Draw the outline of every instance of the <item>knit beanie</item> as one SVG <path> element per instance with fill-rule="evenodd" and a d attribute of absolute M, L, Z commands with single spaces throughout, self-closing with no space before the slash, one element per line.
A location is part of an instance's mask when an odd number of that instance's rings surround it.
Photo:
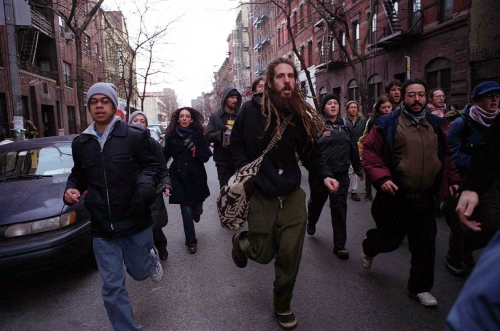
<path fill-rule="evenodd" d="M 475 100 L 481 96 L 488 94 L 490 92 L 497 91 L 495 92 L 500 92 L 500 86 L 497 82 L 493 81 L 486 81 L 477 85 L 473 90 L 472 96 L 472 100 Z"/>
<path fill-rule="evenodd" d="M 349 108 L 350 104 L 354 103 L 358 106 L 357 107 L 359 113 L 360 107 L 360 106 L 358 102 L 356 101 L 348 101 L 346 105 L 346 110 Z"/>
<path fill-rule="evenodd" d="M 235 89 L 231 91 L 227 94 L 226 99 L 232 96 L 237 96 L 238 98 L 240 94 L 239 93 L 236 89 Z"/>
<path fill-rule="evenodd" d="M 110 99 L 113 104 L 115 111 L 118 109 L 118 103 L 117 90 L 115 85 L 111 83 L 101 82 L 95 84 L 90 87 L 87 93 L 87 98 L 86 100 L 87 108 L 90 112 L 90 107 L 89 102 L 93 95 L 98 94 L 104 95 Z"/>
<path fill-rule="evenodd" d="M 321 113 L 324 113 L 324 108 L 326 104 L 329 100 L 334 99 L 339 103 L 339 107 L 340 105 L 340 99 L 337 95 L 333 94 L 329 94 L 325 95 L 322 101 L 321 106 Z"/>
<path fill-rule="evenodd" d="M 129 119 L 129 124 L 132 124 L 132 121 L 135 116 L 139 114 L 143 115 L 146 121 L 146 126 L 148 126 L 148 120 L 147 115 L 143 112 L 138 110 L 138 111 L 133 112 L 130 116 Z"/>

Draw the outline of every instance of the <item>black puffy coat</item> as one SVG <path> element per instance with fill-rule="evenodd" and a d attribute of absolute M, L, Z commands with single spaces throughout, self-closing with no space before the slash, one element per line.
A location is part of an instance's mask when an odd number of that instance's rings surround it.
<path fill-rule="evenodd" d="M 96 136 L 85 133 L 80 135 L 73 140 L 72 147 L 74 164 L 65 189 L 77 189 L 82 193 L 86 190 L 85 204 L 91 215 L 91 228 L 93 235 L 100 237 L 115 237 L 132 234 L 140 231 L 152 224 L 149 207 L 156 197 L 159 165 L 149 140 L 149 133 L 146 129 L 117 120 L 102 149 Z"/>
<path fill-rule="evenodd" d="M 157 159 L 160 164 L 160 184 L 157 190 L 157 197 L 153 204 L 150 206 L 152 221 L 153 219 L 153 229 L 160 229 L 168 224 L 168 214 L 165 205 L 163 197 L 163 191 L 167 188 L 170 190 L 172 190 L 171 182 L 167 166 L 167 164 L 163 155 L 162 147 L 158 141 L 151 137 L 150 141 L 153 146 L 155 153 Z"/>
<path fill-rule="evenodd" d="M 169 200 L 170 204 L 194 205 L 204 201 L 210 194 L 207 182 L 207 174 L 204 165 L 211 157 L 212 153 L 204 136 L 202 131 L 195 131 L 191 139 L 196 148 L 194 153 L 186 147 L 182 138 L 174 131 L 166 139 L 165 146 L 163 150 L 164 156 L 167 163 L 171 157 L 173 160 L 169 167 L 169 171 L 172 184 L 172 191 Z"/>

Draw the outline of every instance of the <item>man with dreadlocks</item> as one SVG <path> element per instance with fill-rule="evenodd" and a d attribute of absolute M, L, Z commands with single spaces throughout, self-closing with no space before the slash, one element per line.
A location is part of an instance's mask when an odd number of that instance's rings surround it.
<path fill-rule="evenodd" d="M 234 263 L 241 268 L 246 267 L 248 259 L 264 264 L 268 263 L 275 257 L 274 308 L 276 317 L 281 328 L 292 329 L 296 327 L 297 321 L 291 309 L 290 305 L 301 258 L 307 218 L 305 199 L 305 192 L 300 188 L 301 178 L 301 171 L 297 162 L 297 154 L 309 171 L 313 171 L 323 179 L 325 185 L 330 192 L 335 192 L 340 184 L 333 177 L 321 156 L 321 151 L 316 141 L 317 131 L 323 124 L 319 115 L 304 99 L 297 80 L 298 74 L 293 62 L 286 58 L 277 58 L 268 65 L 264 91 L 253 95 L 252 101 L 244 104 L 240 111 L 233 128 L 231 140 L 232 153 L 238 169 L 260 156 L 286 117 L 291 114 L 292 118 L 278 142 L 265 156 L 255 182 L 255 190 L 250 200 L 248 219 L 249 231 L 243 231 L 234 235 L 232 255 Z"/>

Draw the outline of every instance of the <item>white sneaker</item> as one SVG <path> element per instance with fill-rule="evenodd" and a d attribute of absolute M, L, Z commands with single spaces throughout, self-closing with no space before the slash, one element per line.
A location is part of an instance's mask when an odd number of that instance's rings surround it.
<path fill-rule="evenodd" d="M 158 260 L 151 274 L 150 273 L 150 277 L 154 282 L 158 283 L 161 281 L 163 274 L 163 269 L 159 261 L 160 260 Z"/>
<path fill-rule="evenodd" d="M 362 250 L 360 259 L 362 266 L 366 269 L 370 269 L 373 261 L 373 257 L 368 257 L 364 252 L 364 250 Z"/>
<path fill-rule="evenodd" d="M 409 292 L 407 292 L 408 296 L 413 299 L 419 301 L 420 304 L 427 307 L 434 307 L 438 305 L 436 298 L 429 292 L 424 292 L 416 294 L 413 294 Z"/>

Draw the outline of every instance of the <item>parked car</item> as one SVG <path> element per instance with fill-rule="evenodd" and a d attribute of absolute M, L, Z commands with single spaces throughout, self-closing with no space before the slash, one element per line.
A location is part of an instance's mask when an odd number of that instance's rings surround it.
<path fill-rule="evenodd" d="M 73 166 L 71 143 L 75 135 L 32 139 L 0 146 L 0 276 L 9 276 L 56 267 L 81 258 L 85 261 L 91 261 L 93 257 L 90 227 L 90 215 L 85 207 L 83 194 L 79 203 L 69 206 L 64 204 L 63 197 L 66 182 Z"/>

